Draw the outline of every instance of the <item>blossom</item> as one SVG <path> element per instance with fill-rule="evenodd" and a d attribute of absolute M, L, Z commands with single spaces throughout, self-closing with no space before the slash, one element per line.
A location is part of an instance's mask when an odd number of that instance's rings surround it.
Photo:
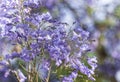
<path fill-rule="evenodd" d="M 62 81 L 63 82 L 74 82 L 74 80 L 77 76 L 78 75 L 77 71 L 73 71 L 68 77 L 64 77 Z"/>
<path fill-rule="evenodd" d="M 97 67 L 96 62 L 97 64 L 96 58 L 89 58 L 84 55 L 86 53 L 90 50 L 89 33 L 90 32 L 85 31 L 79 26 L 66 30 L 66 24 L 62 23 L 57 20 L 52 19 L 52 17 L 49 12 L 40 14 L 40 12 L 36 10 L 40 7 L 40 4 L 35 0 L 32 3 L 30 0 L 26 0 L 20 5 L 16 2 L 11 2 L 10 4 L 8 0 L 9 5 L 8 6 L 3 3 L 1 7 L 5 9 L 4 14 L 0 14 L 0 15 L 3 19 L 0 22 L 1 25 L 2 23 L 2 32 L 3 30 L 2 38 L 6 37 L 12 44 L 10 44 L 14 47 L 11 51 L 11 53 L 6 54 L 5 60 L 8 61 L 15 59 L 19 59 L 23 61 L 25 64 L 25 69 L 29 69 L 29 70 L 27 71 L 33 73 L 33 67 L 36 74 L 36 70 L 39 74 L 39 78 L 43 80 L 47 79 L 52 64 L 51 62 L 54 62 L 56 67 L 64 66 L 69 67 L 73 70 L 69 76 L 63 78 L 63 82 L 73 82 L 76 77 L 77 79 L 78 72 L 80 72 L 86 75 L 91 79 L 94 80 L 93 74 L 96 67 Z M 16 72 L 21 82 L 25 82 L 26 78 L 22 72 L 21 70 L 9 70 Z M 82 56 L 83 57 L 88 58 L 88 63 L 91 67 L 91 69 L 86 66 L 83 62 Z M 9 73 L 8 69 L 5 75 L 6 77 Z M 33 62 L 35 65 L 37 66 L 33 66 Z M 27 64 L 29 63 L 30 65 Z"/>
<path fill-rule="evenodd" d="M 18 69 L 18 74 L 20 82 L 25 82 L 26 78 L 27 79 L 21 71 L 21 70 Z"/>

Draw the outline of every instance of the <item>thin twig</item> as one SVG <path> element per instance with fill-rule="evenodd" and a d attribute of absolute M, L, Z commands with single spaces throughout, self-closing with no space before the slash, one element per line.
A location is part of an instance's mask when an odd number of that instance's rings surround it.
<path fill-rule="evenodd" d="M 46 79 L 46 82 L 49 82 L 50 75 L 51 69 L 51 65 L 48 72 L 48 75 Z"/>

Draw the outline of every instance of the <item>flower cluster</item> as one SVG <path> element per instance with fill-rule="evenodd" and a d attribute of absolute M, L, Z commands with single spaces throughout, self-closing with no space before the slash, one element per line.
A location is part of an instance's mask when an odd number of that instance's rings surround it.
<path fill-rule="evenodd" d="M 90 79 L 95 80 L 93 76 L 95 68 L 97 67 L 96 62 L 96 57 L 92 58 L 87 57 L 88 56 L 84 54 L 90 50 L 89 33 L 90 32 L 85 31 L 79 26 L 75 27 L 71 27 L 68 30 L 69 26 L 65 23 L 62 23 L 57 20 L 53 19 L 49 12 L 43 13 L 39 12 L 39 7 L 40 9 L 39 1 L 38 3 L 29 1 L 30 0 L 6 0 L 1 2 L 0 9 L 1 12 L 4 12 L 0 14 L 0 15 L 1 35 L 2 38 L 6 38 L 10 41 L 13 48 L 12 48 L 10 53 L 4 55 L 4 59 L 8 64 L 6 65 L 1 63 L 0 66 L 8 66 L 10 65 L 17 60 L 13 61 L 14 59 L 18 59 L 25 63 L 25 66 L 21 65 L 23 69 L 26 69 L 28 76 L 25 77 L 21 70 L 17 68 L 17 70 L 15 69 L 8 68 L 4 75 L 8 75 L 10 71 L 11 72 L 15 74 L 20 82 L 24 82 L 26 80 L 30 81 L 28 82 L 33 82 L 34 78 L 38 75 L 42 80 L 46 80 L 46 82 L 48 82 L 49 78 L 48 78 L 50 74 L 49 74 L 52 69 L 52 64 L 56 64 L 54 65 L 58 67 L 65 66 L 63 67 L 68 67 L 73 70 L 75 70 L 67 77 L 65 77 L 61 78 L 63 82 L 73 82 L 75 78 L 77 78 L 78 73 L 79 71 L 84 74 L 88 76 Z M 88 63 L 91 68 L 90 68 L 84 64 L 85 57 L 86 58 L 88 59 Z M 43 70 L 45 74 L 41 74 Z M 33 74 L 35 73 L 36 75 Z"/>

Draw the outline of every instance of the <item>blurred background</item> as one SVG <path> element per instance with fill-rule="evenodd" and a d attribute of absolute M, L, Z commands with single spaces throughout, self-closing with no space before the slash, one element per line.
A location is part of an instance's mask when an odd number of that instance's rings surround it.
<path fill-rule="evenodd" d="M 47 10 L 51 13 L 54 18 L 58 18 L 63 22 L 64 22 L 68 23 L 71 27 L 74 22 L 78 22 L 81 27 L 91 33 L 90 38 L 92 38 L 92 40 L 96 40 L 93 42 L 93 50 L 96 52 L 92 53 L 88 53 L 88 54 L 95 55 L 98 57 L 98 69 L 97 67 L 95 78 L 96 76 L 96 82 L 120 82 L 120 0 L 42 0 L 41 3 L 41 4 L 43 7 L 43 9 L 41 9 L 43 12 Z M 85 80 L 77 80 L 77 82 L 91 82 L 93 81 Z"/>

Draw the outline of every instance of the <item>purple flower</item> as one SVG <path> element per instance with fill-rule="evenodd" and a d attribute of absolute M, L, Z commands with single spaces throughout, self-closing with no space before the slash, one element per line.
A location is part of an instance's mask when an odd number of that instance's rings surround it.
<path fill-rule="evenodd" d="M 4 60 L 0 62 L 0 71 L 6 71 L 8 68 L 8 62 Z"/>
<path fill-rule="evenodd" d="M 38 68 L 38 72 L 40 79 L 42 79 L 44 82 L 48 76 L 48 73 L 50 69 L 50 64 L 49 60 L 44 59 L 40 61 L 40 60 L 37 61 L 41 63 L 40 64 L 38 63 L 37 62 L 37 67 L 35 68 Z"/>
<path fill-rule="evenodd" d="M 8 77 L 9 73 L 10 74 L 10 69 L 6 71 L 4 75 L 5 78 Z"/>
<path fill-rule="evenodd" d="M 33 55 L 32 57 L 31 53 L 32 55 L 31 51 L 25 48 L 24 48 L 21 53 L 20 58 L 25 61 L 27 62 L 33 59 Z"/>
<path fill-rule="evenodd" d="M 96 57 L 92 57 L 94 58 L 88 58 L 88 63 L 92 68 L 93 72 L 96 68 L 97 66 L 97 63 L 96 65 L 97 61 Z"/>
<path fill-rule="evenodd" d="M 74 78 L 75 80 L 78 74 L 77 71 L 73 71 L 68 77 L 64 77 L 62 80 L 62 82 L 74 82 Z"/>
<path fill-rule="evenodd" d="M 26 78 L 27 79 L 21 71 L 21 70 L 18 69 L 17 72 L 19 79 L 20 82 L 25 82 Z"/>
<path fill-rule="evenodd" d="M 45 80 L 48 76 L 49 71 L 51 70 L 50 67 L 52 65 L 51 62 L 54 62 L 57 67 L 63 66 L 71 68 L 71 70 L 75 70 L 67 77 L 63 77 L 63 82 L 73 82 L 76 77 L 77 79 L 78 73 L 79 72 L 80 72 L 86 75 L 91 79 L 94 80 L 93 74 L 96 67 L 97 67 L 96 62 L 96 58 L 89 58 L 84 54 L 89 51 L 90 47 L 89 36 L 89 32 L 85 31 L 80 27 L 71 27 L 71 29 L 66 29 L 67 25 L 56 20 L 52 19 L 52 17 L 49 12 L 45 13 L 41 13 L 39 10 L 40 6 L 40 1 L 36 0 L 30 0 L 22 1 L 24 2 L 20 5 L 17 3 L 22 3 L 18 0 L 14 2 L 14 0 L 8 1 L 5 0 L 0 6 L 1 7 L 0 11 L 5 10 L 0 15 L 0 24 L 3 28 L 2 29 L 3 34 L 2 35 L 3 38 L 6 37 L 14 44 L 13 46 L 21 45 L 18 47 L 20 48 L 16 47 L 11 52 L 10 54 L 9 52 L 7 56 L 6 54 L 6 61 L 8 60 L 19 59 L 23 61 L 26 65 L 26 70 L 28 65 L 27 64 L 29 63 L 32 69 L 33 64 L 31 63 L 35 63 L 35 69 L 39 74 L 40 79 Z M 17 73 L 19 77 L 21 82 L 25 82 L 26 78 L 22 72 L 18 69 Z M 83 57 L 87 59 L 88 59 L 88 63 L 91 67 L 91 69 L 86 66 L 83 62 L 84 62 Z M 5 76 L 9 75 L 9 71 L 10 70 L 6 71 Z M 69 26 L 68 24 L 68 28 L 70 28 Z"/>

